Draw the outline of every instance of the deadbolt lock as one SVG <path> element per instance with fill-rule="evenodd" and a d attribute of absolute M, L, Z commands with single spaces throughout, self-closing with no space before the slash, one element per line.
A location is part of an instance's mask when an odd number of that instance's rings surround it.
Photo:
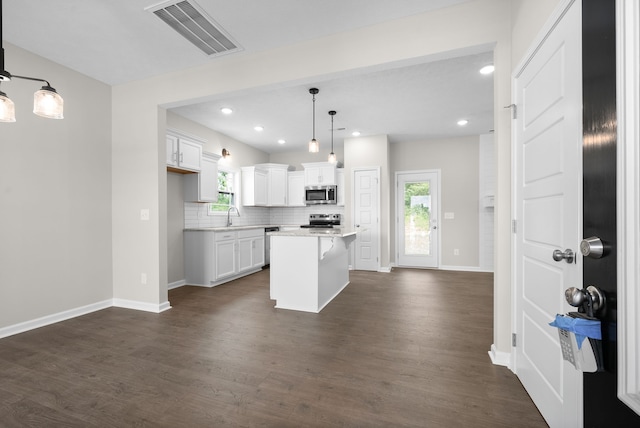
<path fill-rule="evenodd" d="M 601 239 L 597 237 L 590 237 L 582 240 L 580 244 L 580 250 L 583 256 L 596 259 L 603 257 L 605 250 L 604 245 Z"/>

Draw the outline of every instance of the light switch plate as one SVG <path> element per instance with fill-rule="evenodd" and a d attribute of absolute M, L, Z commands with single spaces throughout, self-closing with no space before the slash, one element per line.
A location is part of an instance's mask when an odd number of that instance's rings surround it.
<path fill-rule="evenodd" d="M 455 218 L 454 212 L 445 212 L 444 215 L 444 219 L 454 219 L 454 216 Z"/>
<path fill-rule="evenodd" d="M 150 213 L 149 209 L 141 209 L 140 214 L 140 219 L 143 221 L 148 221 L 150 218 Z"/>

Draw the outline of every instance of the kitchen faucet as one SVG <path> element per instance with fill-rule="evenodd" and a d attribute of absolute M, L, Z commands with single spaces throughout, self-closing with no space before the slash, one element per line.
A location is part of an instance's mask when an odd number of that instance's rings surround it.
<path fill-rule="evenodd" d="M 239 218 L 240 216 L 240 214 L 238 210 L 235 206 L 231 206 L 228 210 L 227 215 L 227 221 L 226 226 L 229 227 L 232 225 L 232 221 L 230 217 L 230 212 L 233 210 L 235 210 Z"/>

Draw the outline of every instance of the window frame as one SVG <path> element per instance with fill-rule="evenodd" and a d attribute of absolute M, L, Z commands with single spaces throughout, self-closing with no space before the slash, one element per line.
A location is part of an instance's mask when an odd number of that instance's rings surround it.
<path fill-rule="evenodd" d="M 218 170 L 218 174 L 223 173 L 232 174 L 232 192 L 221 192 L 224 193 L 228 193 L 232 194 L 232 202 L 227 209 L 223 210 L 214 210 L 213 207 L 216 206 L 223 206 L 213 202 L 207 204 L 207 215 L 211 216 L 224 215 L 226 216 L 229 208 L 233 207 L 237 209 L 239 208 L 239 193 L 237 189 L 239 189 L 239 171 L 232 168 L 221 167 L 219 166 Z M 220 190 L 218 187 L 218 193 L 220 194 Z"/>

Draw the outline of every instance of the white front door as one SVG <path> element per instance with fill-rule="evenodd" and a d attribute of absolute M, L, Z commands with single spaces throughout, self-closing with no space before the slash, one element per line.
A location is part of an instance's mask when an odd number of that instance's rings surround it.
<path fill-rule="evenodd" d="M 397 265 L 403 267 L 438 267 L 439 259 L 439 230 L 438 226 L 439 188 L 439 171 L 396 172 L 396 199 L 397 227 L 396 231 L 397 255 Z"/>
<path fill-rule="evenodd" d="M 516 71 L 513 96 L 516 109 L 514 152 L 515 170 L 515 225 L 514 246 L 515 304 L 514 321 L 516 334 L 515 369 L 517 375 L 550 427 L 582 427 L 582 374 L 562 358 L 557 329 L 548 325 L 556 316 L 575 309 L 566 304 L 563 291 L 570 286 L 582 287 L 582 259 L 554 261 L 553 250 L 578 250 L 582 227 L 581 148 L 582 142 L 581 3 L 577 0 L 569 8 L 524 66 Z"/>
<path fill-rule="evenodd" d="M 362 230 L 356 235 L 355 246 L 355 253 L 353 267 L 356 270 L 364 270 L 377 271 L 379 268 L 379 238 L 380 234 L 379 227 L 379 168 L 371 168 L 369 169 L 355 169 L 353 173 L 353 201 L 354 213 L 353 217 L 354 223 L 354 228 Z"/>

